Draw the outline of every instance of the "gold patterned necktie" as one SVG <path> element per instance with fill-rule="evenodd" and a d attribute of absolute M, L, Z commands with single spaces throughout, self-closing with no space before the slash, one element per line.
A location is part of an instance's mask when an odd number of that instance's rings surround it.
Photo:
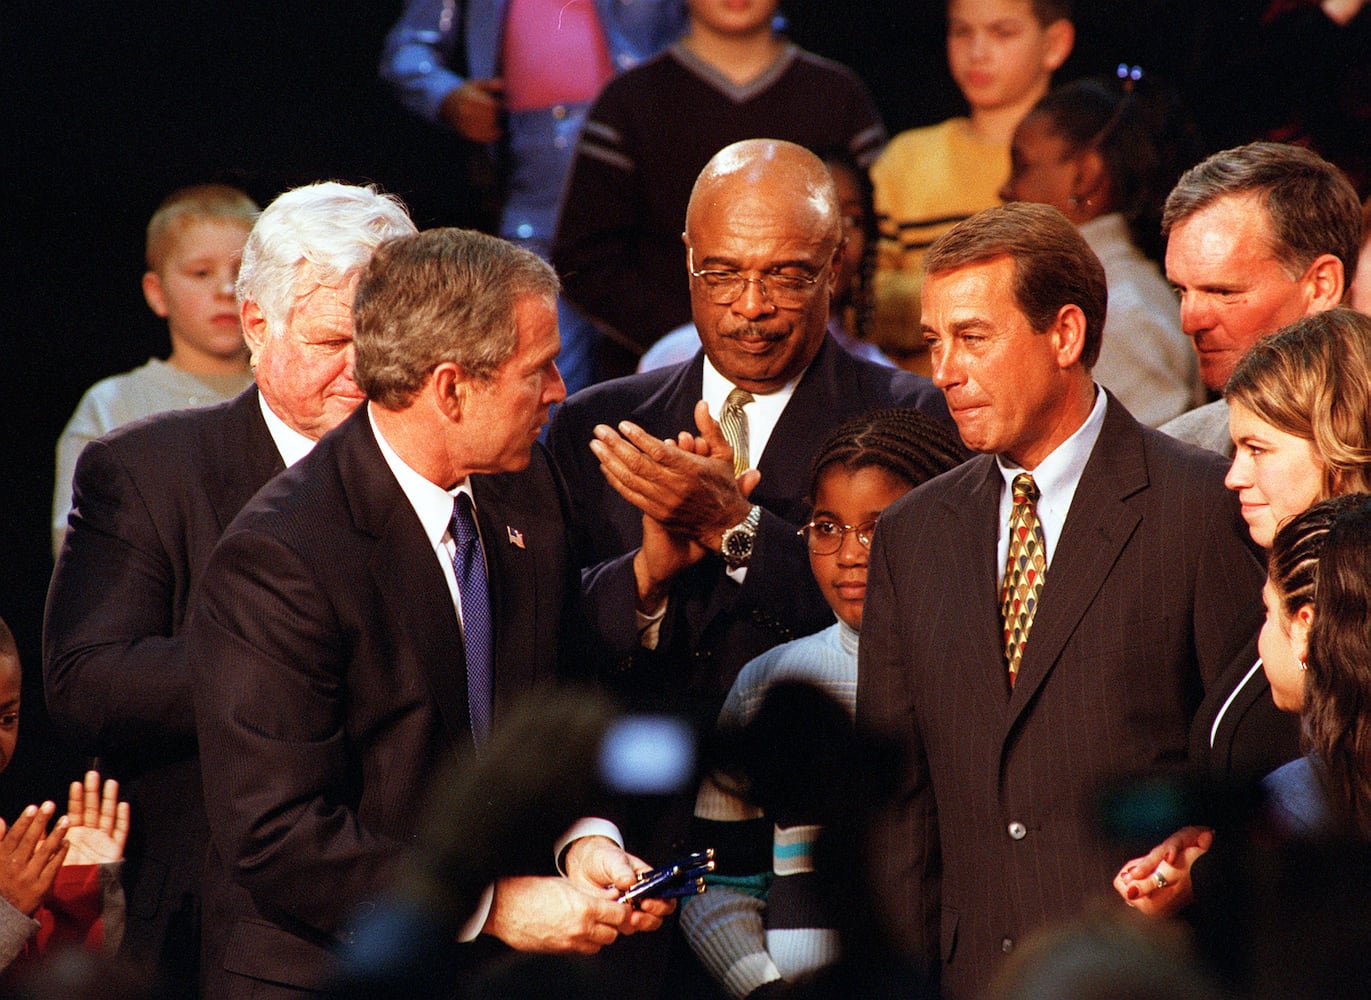
<path fill-rule="evenodd" d="M 1039 492 L 1030 474 L 1021 472 L 1012 481 L 1013 505 L 1011 515 L 1008 551 L 1001 596 L 1006 661 L 1010 687 L 1014 686 L 1028 635 L 1040 600 L 1046 567 L 1043 533 L 1036 509 Z"/>
<path fill-rule="evenodd" d="M 720 412 L 719 422 L 723 434 L 733 450 L 735 476 L 739 476 L 750 467 L 748 418 L 743 408 L 755 398 L 750 392 L 735 387 L 729 394 Z"/>

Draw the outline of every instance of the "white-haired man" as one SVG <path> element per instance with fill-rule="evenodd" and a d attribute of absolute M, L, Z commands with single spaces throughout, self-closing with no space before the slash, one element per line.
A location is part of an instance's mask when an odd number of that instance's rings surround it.
<path fill-rule="evenodd" d="M 283 193 L 261 214 L 245 246 L 236 290 L 257 383 L 228 404 L 163 414 L 118 430 L 86 446 L 75 469 L 73 515 L 51 584 L 44 631 L 44 679 L 48 706 L 59 729 L 82 753 L 101 757 L 109 775 L 120 779 L 138 818 L 138 834 L 128 848 L 124 876 L 129 905 L 123 952 L 139 963 L 155 964 L 172 994 L 196 990 L 200 883 L 207 836 L 183 627 L 190 597 L 223 530 L 260 486 L 308 453 L 316 440 L 350 413 L 363 399 L 353 379 L 351 302 L 358 276 L 380 242 L 415 230 L 399 202 L 368 188 L 324 182 Z"/>

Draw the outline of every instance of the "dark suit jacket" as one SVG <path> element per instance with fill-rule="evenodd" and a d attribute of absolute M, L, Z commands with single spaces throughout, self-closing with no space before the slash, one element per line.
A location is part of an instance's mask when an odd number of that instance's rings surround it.
<path fill-rule="evenodd" d="M 1096 832 L 1091 797 L 1106 778 L 1178 768 L 1185 762 L 1188 724 L 1200 699 L 1260 623 L 1262 573 L 1232 495 L 1223 487 L 1224 460 L 1142 427 L 1111 397 L 1099 439 L 1084 469 L 1047 574 L 1042 598 L 1012 693 L 1007 685 L 997 587 L 996 545 L 1002 477 L 992 456 L 982 456 L 920 487 L 885 511 L 873 548 L 859 662 L 857 720 L 894 734 L 910 756 L 901 793 L 873 845 L 878 886 L 904 946 L 927 957 L 941 955 L 943 984 L 953 996 L 973 996 L 984 988 L 997 960 L 1036 927 L 1074 915 L 1090 896 L 1112 897 L 1111 878 L 1125 858 Z"/>
<path fill-rule="evenodd" d="M 1257 638 L 1254 634 L 1243 650 L 1213 687 L 1209 689 L 1193 720 L 1190 740 L 1191 756 L 1201 777 L 1218 782 L 1253 782 L 1301 755 L 1299 714 L 1276 709 L 1265 673 L 1258 665 Z"/>
<path fill-rule="evenodd" d="M 186 898 L 197 896 L 207 837 L 194 732 L 190 678 L 183 627 L 190 596 L 221 533 L 255 491 L 284 466 L 264 422 L 255 386 L 228 403 L 208 408 L 167 413 L 124 427 L 88 445 L 79 457 L 74 482 L 75 507 L 48 594 L 44 639 L 44 675 L 48 707 L 61 732 L 83 753 L 98 757 L 106 776 L 119 778 L 134 816 L 124 873 L 129 908 L 124 952 L 142 960 L 198 955 L 194 913 L 186 909 Z"/>
<path fill-rule="evenodd" d="M 328 950 L 357 905 L 387 886 L 401 847 L 413 838 L 428 782 L 448 751 L 471 744 L 460 624 L 433 549 L 383 457 L 363 408 L 319 442 L 312 454 L 264 488 L 230 526 L 211 560 L 191 619 L 195 701 L 209 819 L 215 854 L 206 879 L 206 959 L 210 996 L 223 996 L 270 983 L 317 990 L 327 970 Z M 511 699 L 556 673 L 559 639 L 576 578 L 567 554 L 563 496 L 546 454 L 538 447 L 525 473 L 471 477 L 490 578 L 496 642 L 495 725 Z"/>
<path fill-rule="evenodd" d="M 588 612 L 608 647 L 606 655 L 636 700 L 679 709 L 690 705 L 711 725 L 736 674 L 748 660 L 782 641 L 830 626 L 833 614 L 812 579 L 805 546 L 795 532 L 808 518 L 809 465 L 822 441 L 844 420 L 879 407 L 911 406 L 949 422 L 943 395 L 925 378 L 858 360 L 827 338 L 797 386 L 757 464 L 762 478 L 751 499 L 764 510 L 744 585 L 726 576 L 724 562 L 712 556 L 692 569 L 674 587 L 656 653 L 641 652 L 634 627 L 635 588 L 631 559 L 641 544 L 641 514 L 610 487 L 589 447 L 595 425 L 630 420 L 660 439 L 695 428 L 693 409 L 701 397 L 703 353 L 687 363 L 603 383 L 578 393 L 559 408 L 549 431 L 549 444 L 571 494 L 577 561 L 584 569 Z"/>

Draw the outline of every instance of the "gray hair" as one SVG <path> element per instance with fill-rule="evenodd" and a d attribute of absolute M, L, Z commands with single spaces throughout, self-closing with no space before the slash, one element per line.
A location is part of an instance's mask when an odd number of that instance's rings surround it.
<path fill-rule="evenodd" d="M 260 307 L 270 329 L 281 329 L 297 301 L 318 285 L 340 286 L 365 267 L 376 247 L 388 239 L 414 233 L 416 229 L 400 200 L 371 186 L 363 187 L 322 181 L 290 190 L 276 198 L 261 214 L 244 247 L 236 288 L 239 302 L 253 301 Z"/>
<path fill-rule="evenodd" d="M 1342 171 L 1307 148 L 1265 141 L 1255 142 L 1215 153 L 1183 174 L 1166 200 L 1162 220 L 1163 234 L 1224 196 L 1256 195 L 1264 205 L 1270 224 L 1273 255 L 1291 278 L 1299 278 L 1320 255 L 1332 254 L 1342 261 L 1348 284 L 1356 267 L 1361 235 L 1361 211 L 1356 192 Z"/>
<path fill-rule="evenodd" d="M 514 306 L 527 295 L 541 297 L 553 308 L 560 288 L 556 272 L 536 254 L 495 237 L 465 229 L 441 228 L 391 240 L 378 249 L 362 275 L 354 301 L 355 378 L 359 387 L 377 404 L 393 410 L 407 406 L 436 366 L 451 361 L 473 378 L 488 379 L 515 353 L 519 339 Z"/>

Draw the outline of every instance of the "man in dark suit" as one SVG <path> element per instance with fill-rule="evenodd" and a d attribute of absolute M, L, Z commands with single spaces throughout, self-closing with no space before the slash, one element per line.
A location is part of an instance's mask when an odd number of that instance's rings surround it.
<path fill-rule="evenodd" d="M 569 631 L 580 581 L 568 558 L 564 495 L 545 451 L 534 446 L 551 406 L 566 394 L 557 370 L 556 275 L 536 255 L 495 238 L 461 230 L 437 230 L 392 241 L 379 249 L 359 284 L 355 305 L 357 380 L 370 402 L 257 495 L 230 525 L 207 566 L 190 626 L 196 716 L 214 857 L 206 879 L 206 980 L 211 996 L 296 996 L 324 988 L 334 945 L 359 906 L 389 886 L 439 764 L 452 750 L 482 745 L 512 699 L 561 674 L 558 657 L 576 658 Z M 644 865 L 621 850 L 608 823 L 591 821 L 568 836 L 564 866 L 570 877 L 520 876 L 498 879 L 465 930 L 526 950 L 593 952 L 623 933 L 658 927 L 666 904 L 648 903 L 640 911 L 615 899 Z"/>
<path fill-rule="evenodd" d="M 342 420 L 362 399 L 352 377 L 351 301 L 357 275 L 380 240 L 415 231 L 402 206 L 370 189 L 330 183 L 297 188 L 280 196 L 262 213 L 246 245 L 238 286 L 243 325 L 256 373 L 256 385 L 226 405 L 164 414 L 125 428 L 88 445 L 77 464 L 74 488 L 75 507 L 51 585 L 43 639 L 47 704 L 62 733 L 121 782 L 135 817 L 123 875 L 128 905 L 123 955 L 158 967 L 166 988 L 177 995 L 194 992 L 199 948 L 199 884 L 207 840 L 183 627 L 190 597 L 224 528 L 260 486 L 309 450 L 315 439 Z"/>
<path fill-rule="evenodd" d="M 942 985 L 951 997 L 973 996 L 984 989 L 999 960 L 1035 928 L 1074 915 L 1089 897 L 1112 895 L 1111 878 L 1122 861 L 1093 824 L 1091 796 L 1111 777 L 1177 768 L 1185 761 L 1188 723 L 1199 700 L 1259 623 L 1262 574 L 1233 498 L 1223 485 L 1223 460 L 1143 427 L 1091 379 L 1107 305 L 1103 268 L 1074 228 L 1049 206 L 1012 204 L 977 214 L 940 239 L 928 252 L 922 327 L 932 353 L 934 382 L 942 389 L 965 444 L 983 455 L 914 491 L 885 511 L 873 546 L 860 655 L 857 719 L 894 736 L 909 756 L 902 794 L 873 837 L 872 850 L 884 907 L 904 947 L 941 967 Z"/>
<path fill-rule="evenodd" d="M 744 662 L 780 642 L 830 625 L 832 613 L 814 584 L 798 529 L 807 519 L 806 491 L 812 455 L 829 431 L 849 417 L 879 407 L 914 406 L 947 419 L 943 401 L 926 379 L 857 360 L 833 342 L 824 329 L 843 227 L 832 180 L 823 162 L 800 146 L 775 140 L 749 140 L 722 149 L 704 169 L 691 193 L 684 236 L 694 319 L 704 349 L 691 362 L 593 386 L 559 408 L 548 439 L 572 496 L 577 556 L 586 574 L 589 608 L 602 634 L 612 636 L 610 655 L 635 700 L 692 712 L 711 726 L 726 693 Z M 733 468 L 734 449 L 717 422 L 737 389 L 749 394 L 740 405 L 747 455 Z"/>

